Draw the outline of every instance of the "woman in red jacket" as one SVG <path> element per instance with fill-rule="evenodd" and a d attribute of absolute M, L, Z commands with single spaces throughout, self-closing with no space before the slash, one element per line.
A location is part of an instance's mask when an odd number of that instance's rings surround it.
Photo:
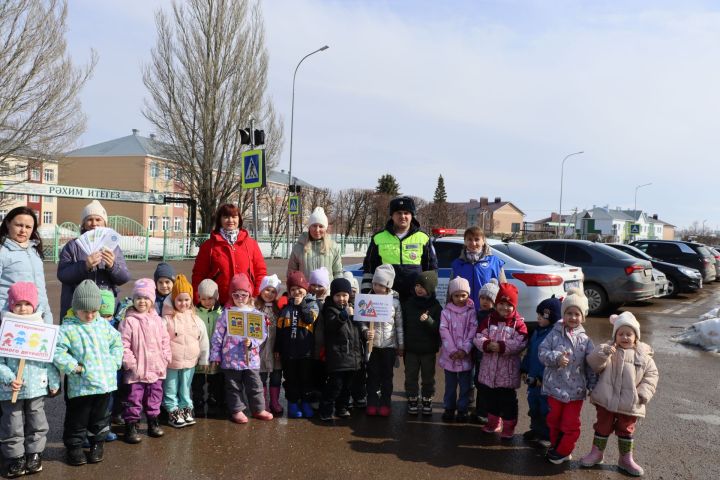
<path fill-rule="evenodd" d="M 201 281 L 208 278 L 213 280 L 218 284 L 219 300 L 223 306 L 229 301 L 229 282 L 235 274 L 243 273 L 248 276 L 255 288 L 254 296 L 258 296 L 260 283 L 267 272 L 266 264 L 257 242 L 249 236 L 248 231 L 242 228 L 242 221 L 237 206 L 230 204 L 225 204 L 220 206 L 215 216 L 216 220 L 215 227 L 210 236 L 201 246 L 193 268 L 192 277 L 192 283 L 197 303 L 197 296 L 198 286 Z"/>

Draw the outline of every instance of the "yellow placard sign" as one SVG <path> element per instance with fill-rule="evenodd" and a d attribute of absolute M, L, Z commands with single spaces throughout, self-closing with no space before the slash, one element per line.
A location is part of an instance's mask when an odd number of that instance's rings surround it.
<path fill-rule="evenodd" d="M 227 331 L 229 335 L 237 336 L 242 337 L 246 337 L 245 320 L 245 316 L 244 312 L 234 311 L 231 310 L 227 312 Z"/>
<path fill-rule="evenodd" d="M 265 322 L 264 318 L 262 314 L 252 313 L 246 313 L 247 323 L 247 336 L 259 340 L 263 340 L 265 336 L 264 324 Z"/>

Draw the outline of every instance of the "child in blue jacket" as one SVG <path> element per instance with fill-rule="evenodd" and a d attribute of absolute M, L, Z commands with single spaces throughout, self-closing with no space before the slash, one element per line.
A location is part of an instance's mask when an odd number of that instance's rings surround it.
<path fill-rule="evenodd" d="M 555 324 L 561 317 L 561 301 L 553 296 L 539 303 L 536 310 L 538 324 L 529 341 L 527 352 L 521 364 L 521 372 L 525 378 L 525 382 L 528 386 L 527 397 L 529 407 L 530 429 L 523 434 L 523 438 L 529 443 L 545 448 L 550 447 L 550 440 L 546 417 L 549 410 L 547 396 L 542 394 L 542 381 L 545 368 L 539 358 L 539 349 L 540 345 L 550 332 Z"/>

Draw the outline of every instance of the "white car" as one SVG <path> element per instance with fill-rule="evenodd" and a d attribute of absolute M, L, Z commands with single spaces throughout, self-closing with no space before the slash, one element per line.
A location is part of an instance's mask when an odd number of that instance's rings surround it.
<path fill-rule="evenodd" d="M 496 256 L 505 262 L 504 269 L 507 280 L 518 288 L 518 311 L 524 318 L 526 323 L 535 324 L 537 320 L 536 307 L 542 301 L 554 295 L 559 298 L 563 298 L 569 288 L 583 288 L 583 274 L 580 268 L 560 264 L 554 260 L 536 251 L 516 243 L 507 243 L 493 239 L 486 240 Z M 441 305 L 445 304 L 447 289 L 450 278 L 452 261 L 459 257 L 464 244 L 463 237 L 443 237 L 433 241 L 438 261 L 438 286 L 436 295 Z M 363 264 L 347 265 L 346 270 L 351 271 L 361 281 Z"/>

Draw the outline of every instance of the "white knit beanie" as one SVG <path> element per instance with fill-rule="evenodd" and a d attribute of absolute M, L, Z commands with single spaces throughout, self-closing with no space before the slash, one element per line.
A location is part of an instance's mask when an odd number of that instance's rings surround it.
<path fill-rule="evenodd" d="M 94 200 L 85 206 L 82 212 L 81 221 L 81 225 L 89 215 L 95 215 L 99 216 L 104 219 L 106 226 L 108 222 L 108 217 L 106 211 L 99 201 Z"/>
<path fill-rule="evenodd" d="M 217 300 L 219 297 L 219 288 L 216 282 L 211 279 L 203 279 L 198 286 L 198 296 L 204 297 L 213 298 Z"/>
<path fill-rule="evenodd" d="M 343 277 L 348 280 L 351 284 L 351 288 L 357 292 L 358 290 L 359 292 L 359 285 L 358 281 L 351 272 L 347 271 L 343 271 Z"/>
<path fill-rule="evenodd" d="M 615 340 L 616 334 L 619 328 L 623 326 L 628 326 L 634 330 L 637 340 L 639 341 L 641 336 L 640 329 L 640 325 L 635 316 L 629 311 L 625 311 L 619 315 L 611 315 L 609 319 L 611 324 L 613 325 L 612 339 Z"/>
<path fill-rule="evenodd" d="M 309 218 L 309 225 L 319 224 L 327 228 L 329 223 L 328 218 L 325 213 L 324 209 L 321 207 L 316 207 L 311 214 Z"/>
<path fill-rule="evenodd" d="M 494 303 L 497 295 L 499 291 L 499 284 L 497 280 L 493 278 L 487 283 L 482 286 L 479 292 L 478 297 L 485 297 L 490 299 Z"/>
<path fill-rule="evenodd" d="M 279 278 L 276 274 L 272 274 L 274 275 L 264 277 L 261 282 L 259 290 L 261 293 L 265 288 L 270 287 L 274 288 L 278 291 L 281 284 L 281 282 Z"/>
<path fill-rule="evenodd" d="M 310 284 L 320 285 L 327 289 L 330 287 L 331 282 L 329 277 L 329 273 L 326 267 L 321 267 L 317 269 L 312 271 L 311 271 L 309 279 Z"/>
<path fill-rule="evenodd" d="M 372 283 L 379 284 L 386 287 L 386 288 L 391 289 L 394 283 L 395 277 L 395 272 L 394 267 L 390 264 L 382 264 L 376 268 L 373 276 Z"/>
<path fill-rule="evenodd" d="M 561 312 L 563 316 L 569 307 L 574 306 L 578 308 L 582 315 L 584 321 L 587 316 L 589 309 L 588 300 L 583 291 L 577 288 L 571 288 L 567 293 L 567 295 L 562 302 L 561 307 Z"/>

